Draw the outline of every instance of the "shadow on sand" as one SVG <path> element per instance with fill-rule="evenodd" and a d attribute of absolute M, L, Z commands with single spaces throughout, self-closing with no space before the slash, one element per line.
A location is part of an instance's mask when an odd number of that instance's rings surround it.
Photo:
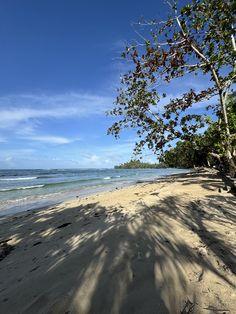
<path fill-rule="evenodd" d="M 211 230 L 205 221 L 225 225 L 236 223 L 236 212 L 231 209 L 235 203 L 235 199 L 225 202 L 225 198 L 219 194 L 216 201 L 215 196 L 210 196 L 203 201 L 192 201 L 183 205 L 181 198 L 176 196 L 165 197 L 155 206 L 140 205 L 139 211 L 131 215 L 123 213 L 121 207 L 104 207 L 95 202 L 66 209 L 59 206 L 43 212 L 30 212 L 26 215 L 12 218 L 13 222 L 2 223 L 9 227 L 4 237 L 18 239 L 14 250 L 0 264 L 0 273 L 8 272 L 8 284 L 0 281 L 0 301 L 2 313 L 83 313 L 108 313 L 143 313 L 147 314 L 158 313 L 199 313 L 196 308 L 202 306 L 197 289 L 197 285 L 205 271 L 213 272 L 223 283 L 233 287 L 229 274 L 236 272 L 236 263 L 231 244 L 227 242 L 218 233 Z M 197 235 L 201 244 L 215 256 L 216 263 L 205 257 L 183 239 L 178 225 L 183 225 L 190 238 Z M 203 188 L 209 190 L 217 188 L 220 183 L 218 179 L 213 176 L 204 182 Z M 187 178 L 179 176 L 183 185 L 198 183 L 197 178 L 193 175 Z M 190 281 L 186 272 L 186 267 L 196 274 L 196 280 Z M 217 201 L 218 209 L 213 206 Z M 173 227 L 175 220 L 177 228 Z M 215 313 L 213 310 L 206 313 Z"/>

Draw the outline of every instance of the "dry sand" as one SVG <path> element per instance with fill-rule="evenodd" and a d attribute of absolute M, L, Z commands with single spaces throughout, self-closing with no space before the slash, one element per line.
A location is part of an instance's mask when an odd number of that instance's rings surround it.
<path fill-rule="evenodd" d="M 6 314 L 25 313 L 23 314 L 50 313 L 60 314 L 115 313 L 129 314 L 138 313 L 146 314 L 159 313 L 236 313 L 236 262 L 235 258 L 236 240 L 236 197 L 223 189 L 224 184 L 215 174 L 199 173 L 168 177 L 160 182 L 139 184 L 134 186 L 64 203 L 44 210 L 27 212 L 20 215 L 1 219 L 0 230 L 1 249 L 0 268 L 0 313 Z"/>

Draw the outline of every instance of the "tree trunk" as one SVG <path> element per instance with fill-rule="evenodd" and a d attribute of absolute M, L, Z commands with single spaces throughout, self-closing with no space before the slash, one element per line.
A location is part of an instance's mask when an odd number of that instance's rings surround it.
<path fill-rule="evenodd" d="M 227 94 L 225 98 L 222 90 L 219 91 L 219 92 L 221 108 L 223 121 L 224 122 L 224 126 L 226 133 L 226 138 L 222 143 L 225 149 L 225 156 L 228 164 L 229 170 L 229 174 L 231 177 L 235 177 L 236 171 L 236 166 L 233 157 L 232 152 L 232 147 L 230 137 L 231 137 L 228 120 L 226 104 L 227 96 Z"/>

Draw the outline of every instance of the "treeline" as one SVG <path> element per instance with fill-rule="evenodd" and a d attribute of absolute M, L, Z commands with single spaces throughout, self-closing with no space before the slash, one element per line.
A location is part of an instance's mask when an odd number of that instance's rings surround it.
<path fill-rule="evenodd" d="M 229 171 L 228 166 L 227 160 L 225 160 L 224 148 L 222 144 L 223 140 L 222 137 L 227 136 L 221 132 L 222 127 L 221 129 L 220 125 L 221 121 L 217 121 L 209 126 L 207 130 L 202 134 L 195 135 L 190 141 L 181 141 L 177 142 L 176 146 L 163 154 L 161 161 L 169 167 L 192 168 L 195 166 L 214 166 L 220 170 L 227 172 Z M 229 125 L 231 134 L 236 134 L 236 93 L 230 96 L 230 100 L 227 107 L 229 119 Z M 236 162 L 236 137 L 231 138 L 232 146 L 234 148 L 233 155 L 234 162 Z"/>
<path fill-rule="evenodd" d="M 153 168 L 164 168 L 169 167 L 180 168 L 209 167 L 213 166 L 224 172 L 229 172 L 228 165 L 225 155 L 222 143 L 225 140 L 221 137 L 227 136 L 223 133 L 222 133 L 220 125 L 223 121 L 218 121 L 211 124 L 203 134 L 197 134 L 190 140 L 181 141 L 177 142 L 176 146 L 167 151 L 165 151 L 160 159 L 160 163 L 155 163 L 153 164 L 134 159 L 120 165 L 115 166 L 116 169 Z M 236 134 L 236 95 L 235 93 L 230 96 L 227 108 L 229 119 L 229 125 L 231 134 Z M 234 162 L 236 162 L 236 137 L 231 138 L 232 146 L 234 149 L 233 154 Z"/>
<path fill-rule="evenodd" d="M 225 173 L 229 173 L 230 171 L 229 164 L 225 152 L 224 144 L 227 134 L 221 131 L 224 127 L 222 120 L 219 120 L 215 122 L 211 122 L 206 131 L 202 134 L 195 134 L 190 140 L 180 141 L 177 142 L 175 147 L 165 151 L 164 152 L 159 159 L 159 163 L 155 163 L 153 164 L 134 159 L 120 165 L 115 166 L 116 169 L 154 168 L 183 168 L 206 167 L 214 167 Z M 228 115 L 228 123 L 231 136 L 230 140 L 233 149 L 232 154 L 233 162 L 236 163 L 236 93 L 234 92 L 229 96 L 229 100 L 226 107 Z"/>
<path fill-rule="evenodd" d="M 118 165 L 117 165 L 113 168 L 118 169 L 129 169 L 146 168 L 157 168 L 155 169 L 161 168 L 165 168 L 166 166 L 162 163 L 152 163 L 142 162 L 139 160 L 129 160 L 131 161 Z"/>

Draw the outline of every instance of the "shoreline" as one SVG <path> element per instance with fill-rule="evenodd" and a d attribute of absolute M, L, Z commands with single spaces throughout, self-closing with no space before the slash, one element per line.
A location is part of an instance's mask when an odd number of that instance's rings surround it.
<path fill-rule="evenodd" d="M 3 209 L 5 210 L 0 211 L 0 220 L 1 222 L 1 218 L 21 214 L 28 212 L 41 210 L 42 209 L 46 209 L 52 207 L 50 206 L 55 206 L 67 202 L 72 201 L 79 198 L 80 199 L 84 198 L 101 193 L 109 192 L 114 190 L 118 188 L 118 189 L 127 187 L 134 184 L 131 183 L 126 185 L 124 183 L 121 187 L 113 186 L 105 187 L 105 186 L 98 188 L 91 189 L 87 193 L 87 190 L 82 190 L 82 193 L 77 191 L 78 192 L 69 193 L 67 193 L 72 195 L 68 196 L 64 196 L 62 200 L 59 200 L 55 198 L 55 200 L 48 204 L 39 206 L 31 204 L 27 204 L 27 207 L 33 207 L 29 209 L 17 210 L 17 207 L 22 206 L 22 205 L 17 206 L 17 205 L 8 209 Z M 42 202 L 44 201 L 40 201 L 38 202 Z M 136 184 L 135 182 L 134 185 Z"/>
<path fill-rule="evenodd" d="M 187 174 L 172 175 L 156 181 L 140 183 L 111 191 L 76 199 L 52 206 L 11 216 L 5 216 L 1 223 L 0 238 L 2 253 L 0 260 L 0 305 L 3 313 L 53 313 L 57 314 L 122 313 L 179 313 L 185 309 L 192 307 L 195 313 L 209 313 L 223 309 L 232 314 L 235 308 L 236 268 L 235 254 L 236 250 L 236 217 L 235 213 L 236 197 L 224 190 L 224 184 L 217 174 L 209 172 L 192 172 Z"/>
<path fill-rule="evenodd" d="M 99 193 L 109 192 L 117 189 L 123 188 L 142 183 L 149 183 L 154 181 L 158 181 L 159 179 L 169 177 L 177 174 L 166 174 L 168 175 L 163 175 L 155 178 L 155 177 L 149 180 L 148 178 L 129 182 L 125 181 L 118 182 L 114 182 L 109 185 L 105 185 L 97 187 L 88 187 L 81 190 L 75 190 L 71 192 L 65 192 L 59 196 L 55 197 L 54 195 L 53 199 L 48 198 L 44 199 L 40 199 L 43 195 L 39 195 L 39 199 L 38 201 L 34 200 L 28 201 L 24 204 L 25 201 L 22 199 L 20 199 L 19 205 L 14 205 L 6 209 L 0 209 L 0 223 L 2 218 L 6 216 L 10 216 L 26 212 L 39 210 L 60 204 L 66 202 L 71 201 L 77 198 L 82 198 L 87 197 L 91 195 L 95 195 Z M 194 172 L 190 168 L 188 172 Z M 178 173 L 181 174 L 183 173 Z"/>

